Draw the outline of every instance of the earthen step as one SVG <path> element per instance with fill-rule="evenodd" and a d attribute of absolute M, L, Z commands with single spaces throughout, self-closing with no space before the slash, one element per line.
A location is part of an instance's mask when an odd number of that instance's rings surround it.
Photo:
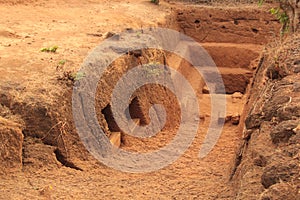
<path fill-rule="evenodd" d="M 260 52 L 262 50 L 263 46 L 264 45 L 249 43 L 234 43 L 218 42 L 203 42 L 205 43 L 201 43 L 200 42 L 201 46 L 206 47 L 233 47 L 245 49 L 249 49 L 251 50 Z"/>
<path fill-rule="evenodd" d="M 244 94 L 248 84 L 249 84 L 250 80 L 253 76 L 253 72 L 249 70 L 241 68 L 226 68 L 224 67 L 218 68 L 218 72 L 214 69 L 210 67 L 202 67 L 201 69 L 203 73 L 204 74 L 205 74 L 209 83 L 213 83 L 216 84 L 216 88 L 215 93 L 222 93 L 222 89 L 221 84 L 218 78 L 218 73 L 221 75 L 225 88 L 225 92 L 228 94 L 232 94 L 236 92 L 240 92 L 240 93 Z"/>
<path fill-rule="evenodd" d="M 240 98 L 238 102 L 233 102 L 232 99 L 233 95 L 226 95 L 228 94 L 225 95 L 226 101 L 226 114 L 220 117 L 219 115 L 219 120 L 224 121 L 225 123 L 229 122 L 233 124 L 233 125 L 237 125 L 239 122 L 240 117 L 244 107 L 245 99 Z M 208 94 L 203 94 L 200 100 L 200 110 L 201 108 L 202 115 L 210 115 L 211 113 L 211 96 Z M 222 94 L 216 94 L 219 95 L 224 95 Z"/>
<path fill-rule="evenodd" d="M 214 62 L 218 67 L 226 67 L 230 66 L 232 68 L 243 68 L 248 69 L 251 63 L 251 62 L 257 58 L 263 47 L 261 45 L 251 44 L 226 43 L 202 43 L 201 45 L 203 49 L 205 49 Z M 211 60 L 206 56 L 206 53 L 199 52 L 199 46 L 191 41 L 181 41 L 177 46 L 175 52 L 177 53 L 181 52 L 184 58 L 189 58 L 195 62 L 193 63 L 201 63 L 202 66 L 207 61 Z M 199 56 L 203 56 L 199 61 Z M 178 68 L 175 63 L 175 68 Z"/>

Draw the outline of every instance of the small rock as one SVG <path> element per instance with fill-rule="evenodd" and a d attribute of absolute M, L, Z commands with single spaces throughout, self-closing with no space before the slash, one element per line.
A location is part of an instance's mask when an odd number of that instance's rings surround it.
<path fill-rule="evenodd" d="M 208 87 L 206 86 L 204 86 L 202 90 L 202 93 L 205 94 L 209 94 L 210 92 Z"/>
<path fill-rule="evenodd" d="M 229 122 L 230 120 L 231 122 L 232 115 L 227 115 L 225 118 L 225 123 Z"/>
<path fill-rule="evenodd" d="M 240 114 L 236 113 L 232 115 L 231 119 L 231 123 L 234 125 L 238 125 L 240 120 Z"/>
<path fill-rule="evenodd" d="M 103 38 L 106 39 L 111 37 L 115 35 L 115 33 L 113 32 L 105 32 L 107 33 L 103 34 Z"/>
<path fill-rule="evenodd" d="M 300 71 L 300 65 L 296 66 L 295 65 L 294 72 L 295 73 L 299 73 Z"/>
<path fill-rule="evenodd" d="M 298 124 L 296 128 L 293 129 L 293 132 L 296 134 L 300 134 L 300 124 Z"/>
<path fill-rule="evenodd" d="M 239 92 L 234 92 L 236 93 L 233 93 L 231 97 L 232 97 L 232 103 L 236 103 L 240 100 L 242 99 L 243 95 L 243 94 Z"/>
<path fill-rule="evenodd" d="M 294 135 L 294 128 L 295 130 L 299 129 L 297 127 L 298 122 L 295 120 L 287 120 L 289 121 L 284 121 L 280 123 L 271 131 L 270 135 L 273 143 L 276 144 L 280 143 L 281 142 L 287 142 L 292 135 Z"/>
<path fill-rule="evenodd" d="M 246 128 L 249 129 L 259 128 L 263 120 L 262 119 L 262 115 L 259 113 L 255 114 L 248 115 L 245 121 Z"/>
<path fill-rule="evenodd" d="M 243 139 L 249 139 L 251 136 L 253 132 L 253 129 L 248 129 L 244 131 L 243 134 Z"/>
<path fill-rule="evenodd" d="M 236 92 L 232 94 L 232 97 L 241 99 L 243 96 L 244 95 L 240 92 Z"/>

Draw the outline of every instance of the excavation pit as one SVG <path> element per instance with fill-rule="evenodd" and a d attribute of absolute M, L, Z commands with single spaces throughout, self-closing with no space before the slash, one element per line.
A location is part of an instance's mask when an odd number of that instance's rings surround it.
<path fill-rule="evenodd" d="M 254 71 L 259 64 L 257 59 L 261 53 L 263 45 L 278 32 L 279 24 L 265 9 L 237 7 L 184 6 L 172 4 L 173 9 L 137 1 L 122 2 L 116 1 L 96 3 L 72 1 L 72 5 L 61 1 L 49 6 L 44 2 L 31 10 L 31 4 L 13 7 L 1 4 L 2 20 L 4 31 L 0 31 L 1 40 L 0 49 L 5 51 L 1 57 L 1 71 L 4 75 L 1 80 L 0 109 L 1 115 L 18 124 L 18 139 L 23 134 L 25 142 L 11 144 L 5 142 L 4 147 L 16 148 L 11 153 L 18 156 L 14 161 L 14 172 L 18 171 L 11 180 L 5 175 L 2 180 L 3 195 L 13 199 L 31 198 L 34 196 L 44 198 L 66 198 L 72 196 L 76 199 L 123 198 L 161 198 L 165 196 L 182 199 L 188 198 L 203 199 L 233 199 L 232 189 L 228 182 L 234 151 L 242 137 L 241 131 L 244 115 L 242 110 L 250 92 L 249 88 Z M 203 46 L 216 63 L 224 82 L 227 107 L 226 122 L 221 136 L 214 148 L 205 158 L 199 159 L 199 151 L 203 144 L 211 116 L 210 103 L 210 95 L 203 80 L 186 61 L 161 51 L 147 50 L 130 53 L 114 63 L 99 82 L 95 99 L 95 108 L 99 124 L 114 145 L 128 151 L 142 153 L 153 152 L 169 144 L 175 136 L 180 120 L 181 112 L 177 101 L 173 94 L 165 88 L 153 85 L 139 89 L 128 101 L 127 116 L 135 120 L 137 125 L 145 126 L 149 124 L 149 108 L 155 104 L 162 104 L 167 112 L 167 123 L 161 132 L 150 138 L 136 138 L 120 131 L 112 115 L 111 108 L 111 99 L 112 89 L 120 77 L 132 66 L 157 62 L 173 66 L 189 80 L 199 99 L 200 113 L 199 129 L 195 138 L 185 153 L 177 160 L 165 168 L 151 173 L 133 174 L 120 172 L 104 165 L 94 158 L 86 149 L 75 127 L 72 112 L 72 81 L 67 78 L 56 80 L 56 73 L 62 74 L 66 70 L 77 70 L 89 51 L 103 39 L 109 31 L 120 32 L 125 29 L 132 31 L 129 27 L 140 29 L 140 23 L 149 22 L 149 27 L 159 22 L 161 25 L 178 31 L 193 38 Z M 60 45 L 57 53 L 36 53 L 42 45 L 52 45 L 53 41 Z M 261 168 L 267 164 L 265 158 L 254 153 L 256 168 Z M 173 13 L 166 21 L 164 8 Z M 64 66 L 56 66 L 59 61 L 68 58 Z M 36 25 L 34 33 L 29 34 L 32 23 Z M 101 185 L 103 189 L 95 190 L 95 185 Z M 51 17 L 44 17 L 51 9 Z M 26 15 L 26 23 L 20 23 Z M 90 14 L 82 15 L 88 9 Z M 67 16 L 62 15 L 64 11 L 68 12 Z M 111 13 L 120 16 L 116 19 Z M 143 35 L 141 30 L 136 36 Z M 30 55 L 33 51 L 35 56 Z"/>

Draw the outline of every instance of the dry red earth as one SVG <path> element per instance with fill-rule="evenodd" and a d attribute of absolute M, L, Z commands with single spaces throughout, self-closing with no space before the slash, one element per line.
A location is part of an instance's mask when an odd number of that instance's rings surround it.
<path fill-rule="evenodd" d="M 248 110 L 242 111 L 250 93 L 250 83 L 264 44 L 274 36 L 279 27 L 279 23 L 265 11 L 257 9 L 256 5 L 245 5 L 241 7 L 207 6 L 185 6 L 177 2 L 171 3 L 163 2 L 158 6 L 146 1 L 135 0 L 121 1 L 117 0 L 111 1 L 91 0 L 87 1 L 71 0 L 58 1 L 54 0 L 45 1 L 21 0 L 0 0 L 0 73 L 2 74 L 0 82 L 0 163 L 0 199 L 152 199 L 235 199 L 239 181 L 244 179 L 237 174 L 235 182 L 230 180 L 236 163 L 236 150 L 242 141 L 243 122 L 240 126 L 233 125 L 229 122 L 225 124 L 221 137 L 211 153 L 201 160 L 197 157 L 206 133 L 210 118 L 210 99 L 208 94 L 202 94 L 203 84 L 191 71 L 185 71 L 191 66 L 180 59 L 170 56 L 168 61 L 174 68 L 183 73 L 198 91 L 199 100 L 201 104 L 202 120 L 195 139 L 189 149 L 174 163 L 156 172 L 136 174 L 121 172 L 108 167 L 95 160 L 84 148 L 77 134 L 72 120 L 71 103 L 72 82 L 69 74 L 79 69 L 85 58 L 104 39 L 108 32 L 120 32 L 127 28 L 139 29 L 159 26 L 173 28 L 192 37 L 206 48 L 219 68 L 225 83 L 227 104 L 227 116 L 240 114 L 244 120 Z M 174 133 L 171 128 L 163 132 L 162 137 L 151 142 L 129 138 L 124 144 L 122 148 L 138 151 L 152 150 L 162 146 Z M 56 53 L 40 52 L 41 47 L 59 46 Z M 232 101 L 233 92 L 245 93 L 242 98 Z M 240 200 L 246 197 L 240 194 Z M 64 60 L 65 64 L 60 63 Z"/>

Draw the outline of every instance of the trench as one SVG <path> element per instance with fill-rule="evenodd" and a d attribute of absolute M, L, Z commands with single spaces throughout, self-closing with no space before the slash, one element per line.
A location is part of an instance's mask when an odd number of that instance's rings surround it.
<path fill-rule="evenodd" d="M 269 14 L 259 10 L 243 10 L 243 12 L 228 8 L 231 12 L 225 12 L 222 8 L 216 7 L 207 8 L 194 6 L 192 7 L 187 6 L 175 9 L 166 23 L 166 28 L 172 28 L 191 37 L 203 47 L 211 57 L 216 65 L 222 78 L 225 89 L 226 103 L 226 111 L 225 123 L 235 126 L 240 124 L 240 119 L 244 120 L 243 109 L 248 97 L 249 92 L 249 86 L 260 60 L 260 56 L 264 44 L 268 42 L 273 36 L 273 32 L 279 29 L 279 24 Z M 189 81 L 199 97 L 199 103 L 201 106 L 201 118 L 205 121 L 210 121 L 210 93 L 212 92 L 220 95 L 225 91 L 221 88 L 216 87 L 216 91 L 209 91 L 203 79 L 187 61 L 173 54 L 166 53 L 165 62 L 170 66 L 184 75 Z M 130 104 L 128 108 L 129 112 L 128 116 L 135 120 L 138 125 L 146 125 L 148 110 L 143 107 L 136 96 Z M 121 132 L 114 120 L 111 112 L 106 111 L 107 107 L 101 110 L 110 132 Z M 187 50 L 189 54 L 197 54 L 191 45 Z M 238 126 L 233 129 L 239 130 L 237 135 L 241 135 L 241 130 Z M 173 132 L 172 127 L 165 131 Z M 262 15 L 264 20 L 262 21 Z"/>
<path fill-rule="evenodd" d="M 238 12 L 230 9 L 233 13 L 227 12 L 220 8 L 191 7 L 187 6 L 174 11 L 166 26 L 181 32 L 195 39 L 208 53 L 214 61 L 221 75 L 225 88 L 225 95 L 217 86 L 216 91 L 209 91 L 203 79 L 196 73 L 190 63 L 174 54 L 166 54 L 165 62 L 170 66 L 184 75 L 188 80 L 197 94 L 201 112 L 200 128 L 191 146 L 176 162 L 162 170 L 154 173 L 153 179 L 146 175 L 147 178 L 142 180 L 142 186 L 160 186 L 160 192 L 169 192 L 175 196 L 184 197 L 185 194 L 203 199 L 232 199 L 234 195 L 230 180 L 239 164 L 241 157 L 235 157 L 242 138 L 242 134 L 245 116 L 247 112 L 244 108 L 250 93 L 250 86 L 255 72 L 260 63 L 260 55 L 264 46 L 272 37 L 272 31 L 279 30 L 279 24 L 268 14 L 261 11 L 252 11 Z M 210 92 L 226 96 L 226 111 L 225 124 L 218 142 L 210 153 L 203 160 L 197 157 L 200 148 L 203 143 L 211 117 L 211 105 Z M 136 139 L 126 136 L 122 133 L 117 138 L 120 148 L 137 152 L 145 152 L 159 148 L 169 143 L 176 133 L 176 129 L 170 128 L 163 130 L 150 141 L 146 139 Z M 147 110 L 143 108 L 142 103 L 136 96 L 129 105 L 127 115 L 136 121 L 138 125 L 146 125 Z M 120 131 L 115 129 L 109 113 L 102 112 L 111 132 Z M 169 188 L 168 176 L 173 176 L 172 182 L 176 182 L 178 186 Z M 164 179 L 161 183 L 156 183 L 155 177 Z M 193 46 L 188 51 L 193 53 Z M 183 178 L 180 174 L 184 174 Z"/>

